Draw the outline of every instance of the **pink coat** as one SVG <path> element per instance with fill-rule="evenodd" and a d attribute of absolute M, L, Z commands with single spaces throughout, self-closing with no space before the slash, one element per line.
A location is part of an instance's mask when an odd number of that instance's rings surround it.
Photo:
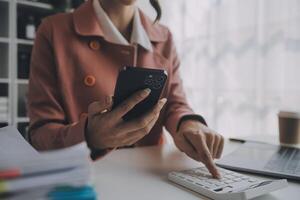
<path fill-rule="evenodd" d="M 159 119 L 150 133 L 138 142 L 137 146 L 158 144 L 162 141 L 163 125 L 172 135 L 176 133 L 177 124 L 181 117 L 193 113 L 186 100 L 179 72 L 179 61 L 171 34 L 167 28 L 158 24 L 153 25 L 153 21 L 140 12 L 142 24 L 153 46 L 153 53 L 140 46 L 126 46 L 109 43 L 103 37 L 103 32 L 97 21 L 91 0 L 89 0 L 72 13 L 55 15 L 44 19 L 39 28 L 33 49 L 29 85 L 28 106 L 30 121 L 29 133 L 31 138 L 31 142 L 36 149 L 42 150 L 62 148 L 79 143 L 85 140 L 84 132 L 87 120 L 87 110 L 90 103 L 104 99 L 107 95 L 113 95 L 117 77 L 119 70 L 125 66 L 133 66 L 164 69 L 168 72 L 169 77 L 162 96 L 168 99 L 167 105 L 162 111 Z"/>

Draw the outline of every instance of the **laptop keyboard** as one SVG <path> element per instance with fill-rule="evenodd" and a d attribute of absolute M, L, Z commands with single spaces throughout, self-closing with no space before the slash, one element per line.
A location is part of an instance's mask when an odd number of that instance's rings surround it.
<path fill-rule="evenodd" d="M 279 151 L 273 155 L 269 161 L 264 168 L 264 169 L 284 173 L 296 175 L 300 175 L 300 149 L 287 147 L 280 147 Z"/>

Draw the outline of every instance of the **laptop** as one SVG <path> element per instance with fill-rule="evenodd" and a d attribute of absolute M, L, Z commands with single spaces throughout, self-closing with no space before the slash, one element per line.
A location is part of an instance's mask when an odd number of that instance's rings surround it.
<path fill-rule="evenodd" d="M 298 180 L 300 180 L 300 149 L 296 148 L 264 143 L 256 142 L 246 142 L 233 152 L 225 156 L 221 159 L 215 162 L 217 165 L 224 168 L 241 171 L 277 177 Z"/>

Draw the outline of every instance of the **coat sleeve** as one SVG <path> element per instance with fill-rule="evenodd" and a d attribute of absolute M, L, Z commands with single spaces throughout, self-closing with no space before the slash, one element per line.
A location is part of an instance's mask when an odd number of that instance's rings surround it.
<path fill-rule="evenodd" d="M 29 136 L 31 144 L 38 150 L 43 150 L 56 149 L 74 145 L 85 140 L 84 134 L 87 117 L 85 116 L 70 125 L 65 116 L 60 89 L 59 81 L 57 77 L 57 73 L 54 53 L 52 43 L 51 23 L 49 20 L 45 19 L 39 27 L 32 53 L 30 71 L 30 75 L 28 97 L 28 112 L 30 120 L 29 131 Z"/>
<path fill-rule="evenodd" d="M 175 134 L 180 124 L 183 120 L 188 120 L 188 119 L 200 121 L 205 123 L 205 120 L 199 115 L 196 115 L 192 109 L 189 105 L 187 101 L 186 95 L 184 91 L 183 84 L 182 80 L 180 76 L 180 62 L 172 36 L 172 35 L 169 31 L 169 39 L 167 44 L 169 51 L 168 55 L 168 59 L 171 64 L 171 68 L 169 71 L 168 98 L 167 96 L 168 100 L 166 106 L 166 111 L 165 126 L 172 136 Z M 198 119 L 203 119 L 202 121 Z"/>

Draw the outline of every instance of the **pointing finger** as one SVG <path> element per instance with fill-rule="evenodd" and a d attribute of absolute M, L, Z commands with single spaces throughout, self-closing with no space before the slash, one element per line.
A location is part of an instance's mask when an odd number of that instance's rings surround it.
<path fill-rule="evenodd" d="M 220 178 L 221 177 L 220 174 L 217 169 L 215 164 L 214 164 L 212 156 L 210 153 L 206 143 L 206 139 L 205 136 L 199 133 L 194 133 L 192 134 L 187 134 L 187 136 L 189 140 L 196 150 L 200 158 L 200 159 L 207 168 L 212 175 L 212 176 L 216 178 Z"/>

